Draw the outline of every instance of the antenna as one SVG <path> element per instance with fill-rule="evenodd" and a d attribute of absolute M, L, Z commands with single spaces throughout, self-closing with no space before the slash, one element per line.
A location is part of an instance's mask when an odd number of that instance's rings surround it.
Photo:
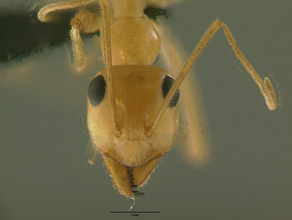
<path fill-rule="evenodd" d="M 212 39 L 217 32 L 222 27 L 228 42 L 231 46 L 236 56 L 258 86 L 263 96 L 267 106 L 269 110 L 275 110 L 277 107 L 277 102 L 275 93 L 271 82 L 268 77 L 264 77 L 264 82 L 257 73 L 253 67 L 247 60 L 242 53 L 236 43 L 234 38 L 231 33 L 228 27 L 220 20 L 215 20 L 209 27 L 202 37 L 179 74 L 175 80 L 164 101 L 155 119 L 149 128 L 147 132 L 147 136 L 151 136 L 152 132 L 156 127 L 161 117 L 165 111 L 174 95 L 188 73 L 194 63 L 205 48 L 210 40 Z"/>
<path fill-rule="evenodd" d="M 108 90 L 108 95 L 110 102 L 110 106 L 112 122 L 115 130 L 115 135 L 120 137 L 121 133 L 117 124 L 116 120 L 115 107 L 114 100 L 113 87 L 112 66 L 111 42 L 110 23 L 110 8 L 107 0 L 100 0 L 100 3 L 102 11 L 102 26 L 103 30 L 102 30 L 104 45 L 104 53 L 106 68 L 106 79 Z"/>

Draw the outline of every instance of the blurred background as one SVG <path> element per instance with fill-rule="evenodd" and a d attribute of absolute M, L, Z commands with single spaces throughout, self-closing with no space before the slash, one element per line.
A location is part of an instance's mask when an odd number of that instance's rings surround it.
<path fill-rule="evenodd" d="M 229 219 L 286 220 L 292 218 L 292 137 L 292 101 L 291 97 L 292 69 L 291 55 L 292 47 L 291 36 L 292 2 L 281 0 L 241 0 L 185 0 L 169 9 L 170 16 L 168 20 L 175 36 L 182 44 L 187 54 L 191 52 L 208 26 L 218 17 L 228 25 L 242 51 L 261 76 L 269 76 L 274 85 L 281 105 L 277 110 L 272 112 L 268 110 L 258 89 L 234 55 L 222 31 L 217 34 L 200 57 L 196 65 L 197 77 L 199 81 L 209 123 L 209 129 L 212 139 L 212 156 L 210 162 L 201 169 L 197 169 L 191 164 L 187 163 L 181 153 L 179 143 L 163 157 L 158 167 L 144 188 L 145 196 L 137 199 L 134 211 L 159 211 L 159 214 L 140 214 L 139 219 Z M 40 1 L 1 0 L 0 5 L 1 28 L 0 33 L 0 220 L 67 219 L 129 219 L 131 214 L 111 214 L 110 211 L 127 211 L 132 204 L 132 200 L 126 199 L 115 190 L 100 156 L 93 167 L 86 162 L 91 157 L 89 138 L 86 125 L 86 94 L 89 81 L 102 67 L 102 59 L 97 48 L 98 38 L 94 35 L 85 38 L 85 47 L 90 58 L 89 65 L 84 74 L 77 74 L 72 65 L 70 40 L 68 36 L 68 16 L 59 24 L 39 27 L 33 13 L 45 3 Z"/>

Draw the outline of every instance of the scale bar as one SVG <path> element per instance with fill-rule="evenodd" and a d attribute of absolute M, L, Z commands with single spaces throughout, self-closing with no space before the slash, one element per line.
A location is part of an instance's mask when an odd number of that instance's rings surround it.
<path fill-rule="evenodd" d="M 158 214 L 161 212 L 159 211 L 111 211 L 109 212 L 115 214 L 119 213 L 122 214 L 120 213 L 132 214 L 130 213 L 137 214 L 147 213 L 152 214 Z"/>

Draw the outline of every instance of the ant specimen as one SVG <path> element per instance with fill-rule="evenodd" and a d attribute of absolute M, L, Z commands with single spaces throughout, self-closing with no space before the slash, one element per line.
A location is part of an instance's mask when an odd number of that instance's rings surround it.
<path fill-rule="evenodd" d="M 71 30 L 70 34 L 72 41 L 74 57 L 74 63 L 77 70 L 81 71 L 86 64 L 86 57 L 80 32 L 89 33 L 101 30 L 100 44 L 105 61 L 105 68 L 95 75 L 88 88 L 88 105 L 87 122 L 90 135 L 94 147 L 102 156 L 114 183 L 120 192 L 127 197 L 132 198 L 144 194 L 136 189 L 143 185 L 154 169 L 163 155 L 170 150 L 173 144 L 179 124 L 178 103 L 180 94 L 178 89 L 194 63 L 218 30 L 223 29 L 225 35 L 235 54 L 259 88 L 269 109 L 274 111 L 277 106 L 276 96 L 271 82 L 267 77 L 262 80 L 251 65 L 242 54 L 226 24 L 219 20 L 215 20 L 206 31 L 176 78 L 174 79 L 165 70 L 152 65 L 158 54 L 161 46 L 161 39 L 157 25 L 152 23 L 144 13 L 144 9 L 150 5 L 165 7 L 166 1 L 150 0 L 77 0 L 77 1 L 53 3 L 43 7 L 38 14 L 39 21 L 47 22 L 54 19 L 55 13 L 74 8 L 80 8 L 71 21 Z M 189 95 L 185 92 L 181 92 L 182 98 Z M 100 4 L 101 13 L 97 10 Z"/>

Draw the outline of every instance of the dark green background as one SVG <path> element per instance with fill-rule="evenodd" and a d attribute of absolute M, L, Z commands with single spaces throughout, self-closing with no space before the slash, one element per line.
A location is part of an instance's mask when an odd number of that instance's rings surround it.
<path fill-rule="evenodd" d="M 212 158 L 209 164 L 198 171 L 185 162 L 179 151 L 178 145 L 170 152 L 164 156 L 148 184 L 143 190 L 147 195 L 136 200 L 135 211 L 160 211 L 160 214 L 140 214 L 139 219 L 169 219 L 244 220 L 248 219 L 267 220 L 286 220 L 292 218 L 292 142 L 291 138 L 292 124 L 291 108 L 292 60 L 291 2 L 282 0 L 195 0 L 188 0 L 174 7 L 170 21 L 173 31 L 186 49 L 190 53 L 210 23 L 217 18 L 223 20 L 230 28 L 243 52 L 262 77 L 268 75 L 274 84 L 283 106 L 273 112 L 268 111 L 257 88 L 239 63 L 225 39 L 222 30 L 217 34 L 197 62 L 196 68 L 208 117 L 213 146 Z M 76 75 L 71 64 L 69 40 L 57 47 L 45 49 L 38 54 L 34 53 L 25 58 L 0 63 L 0 220 L 69 219 L 126 219 L 131 218 L 130 214 L 109 214 L 110 211 L 127 210 L 133 202 L 121 196 L 114 189 L 101 159 L 97 160 L 94 168 L 88 165 L 89 138 L 86 126 L 86 91 L 89 80 L 102 66 L 95 49 L 95 37 L 86 41 L 87 50 L 92 58 L 92 62 L 85 75 Z M 4 10 L 18 9 L 29 4 L 13 2 Z M 9 1 L 0 1 L 0 8 L 6 7 Z M 0 35 L 6 30 L 0 30 Z"/>

